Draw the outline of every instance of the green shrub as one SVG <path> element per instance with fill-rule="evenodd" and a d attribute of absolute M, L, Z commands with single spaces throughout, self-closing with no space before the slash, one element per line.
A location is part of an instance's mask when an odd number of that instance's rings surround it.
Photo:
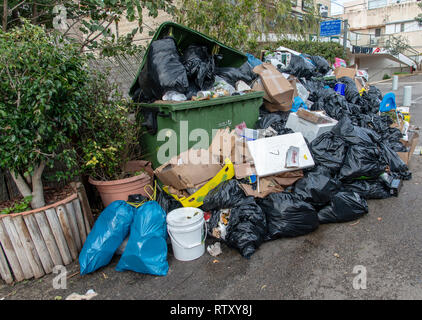
<path fill-rule="evenodd" d="M 384 80 L 391 79 L 391 78 L 388 74 L 384 74 L 383 79 Z"/>
<path fill-rule="evenodd" d="M 88 74 L 85 56 L 80 54 L 79 49 L 66 41 L 58 34 L 46 32 L 44 28 L 32 25 L 25 20 L 23 25 L 7 32 L 0 31 L 0 167 L 10 171 L 23 197 L 33 196 L 31 204 L 33 210 L 45 204 L 41 177 L 45 166 L 53 167 L 54 161 L 61 161 L 68 169 L 64 172 L 57 172 L 57 180 L 72 176 L 75 172 L 73 168 L 76 164 L 76 155 L 71 143 L 83 121 L 85 111 L 79 107 L 85 99 L 85 84 Z"/>

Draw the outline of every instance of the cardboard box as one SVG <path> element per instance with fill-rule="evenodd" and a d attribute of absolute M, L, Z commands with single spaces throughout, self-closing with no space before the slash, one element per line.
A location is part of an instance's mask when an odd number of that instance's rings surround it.
<path fill-rule="evenodd" d="M 279 104 L 270 103 L 270 102 L 264 100 L 264 107 L 270 112 L 274 112 L 281 111 L 286 112 L 291 110 L 292 106 L 293 105 L 287 106 L 283 106 Z"/>
<path fill-rule="evenodd" d="M 272 64 L 264 63 L 256 67 L 252 70 L 259 75 L 263 86 L 272 104 L 277 104 L 281 107 L 291 107 L 293 103 L 294 97 L 294 89 L 289 81 L 276 68 Z"/>
<path fill-rule="evenodd" d="M 212 178 L 221 170 L 222 166 L 218 161 L 211 159 L 212 155 L 209 154 L 208 150 L 200 149 L 202 150 L 195 150 L 191 149 L 178 156 L 174 157 L 168 162 L 157 168 L 154 173 L 161 182 L 165 185 L 170 186 L 178 190 L 182 190 L 194 187 Z"/>
<path fill-rule="evenodd" d="M 247 142 L 249 150 L 253 158 L 256 171 L 258 176 L 263 177 L 274 175 L 289 171 L 297 171 L 298 168 L 286 168 L 286 157 L 289 147 L 292 146 L 299 148 L 299 170 L 312 167 L 315 165 L 312 155 L 304 138 L 300 132 L 296 132 L 296 133 L 281 135 L 273 137 L 265 138 Z"/>
<path fill-rule="evenodd" d="M 299 117 L 315 124 L 320 124 L 331 123 L 333 119 L 319 112 L 315 112 L 311 111 L 301 108 L 300 107 L 296 113 Z"/>
<path fill-rule="evenodd" d="M 294 98 L 298 96 L 297 86 L 296 85 L 297 81 L 296 77 L 292 76 L 288 76 L 290 77 L 288 78 L 287 79 L 291 85 L 294 89 L 293 99 L 294 101 Z"/>
<path fill-rule="evenodd" d="M 356 74 L 356 69 L 352 68 L 338 67 L 334 70 L 334 73 L 336 77 L 336 79 L 338 79 L 345 76 L 349 77 L 352 79 L 354 79 Z"/>
<path fill-rule="evenodd" d="M 406 147 L 410 147 L 410 150 L 407 152 L 397 152 L 401 159 L 408 165 L 412 155 L 418 143 L 419 139 L 419 133 L 415 131 L 409 131 L 408 133 L 409 137 L 408 141 L 401 140 L 401 141 Z"/>
<path fill-rule="evenodd" d="M 338 121 L 332 118 L 326 117 L 329 121 L 326 123 L 313 123 L 307 120 L 303 119 L 296 113 L 291 112 L 289 115 L 288 119 L 286 123 L 286 128 L 290 128 L 295 132 L 299 132 L 307 139 L 309 143 L 311 142 L 321 134 L 331 130 L 337 123 Z M 316 117 L 321 115 L 315 114 Z"/>
<path fill-rule="evenodd" d="M 253 164 L 249 163 L 243 163 L 239 164 L 235 164 L 234 167 L 236 179 L 240 179 L 248 177 L 252 175 L 256 175 L 256 172 L 254 167 Z"/>
<path fill-rule="evenodd" d="M 254 83 L 252 89 L 252 91 L 264 91 L 265 93 L 263 98 L 265 99 L 263 100 L 270 102 L 271 100 L 271 99 L 268 95 L 264 87 L 260 78 L 258 78 Z"/>

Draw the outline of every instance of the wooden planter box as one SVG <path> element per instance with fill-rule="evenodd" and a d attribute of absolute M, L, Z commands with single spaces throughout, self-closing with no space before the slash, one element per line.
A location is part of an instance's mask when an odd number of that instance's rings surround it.
<path fill-rule="evenodd" d="M 39 278 L 46 274 L 52 273 L 54 266 L 59 265 L 67 265 L 76 260 L 89 233 L 93 224 L 93 219 L 84 187 L 81 183 L 73 184 L 75 193 L 65 199 L 48 206 L 33 210 L 14 214 L 0 215 L 0 273 L 3 280 L 7 283 L 33 278 Z"/>

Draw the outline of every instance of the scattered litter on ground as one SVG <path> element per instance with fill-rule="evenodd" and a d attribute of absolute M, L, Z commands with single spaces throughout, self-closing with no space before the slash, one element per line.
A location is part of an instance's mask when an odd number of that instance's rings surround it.
<path fill-rule="evenodd" d="M 217 242 L 212 245 L 209 245 L 207 248 L 207 250 L 210 255 L 215 257 L 222 253 L 221 247 L 221 243 L 219 242 Z"/>
<path fill-rule="evenodd" d="M 93 289 L 89 289 L 86 293 L 87 294 L 82 295 L 77 293 L 73 293 L 68 296 L 65 300 L 89 300 L 97 296 L 98 295 Z"/>

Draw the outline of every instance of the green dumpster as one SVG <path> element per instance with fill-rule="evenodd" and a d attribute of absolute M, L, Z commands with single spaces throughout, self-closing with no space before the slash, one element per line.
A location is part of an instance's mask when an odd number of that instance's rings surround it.
<path fill-rule="evenodd" d="M 211 142 L 216 130 L 228 127 L 233 128 L 244 121 L 249 128 L 253 128 L 259 116 L 259 108 L 263 102 L 264 92 L 253 92 L 240 95 L 215 98 L 210 100 L 177 102 L 169 101 L 163 101 L 152 103 L 138 103 L 139 111 L 137 115 L 137 123 L 144 128 L 140 143 L 144 158 L 152 162 L 154 168 L 156 168 L 171 158 L 190 148 L 207 148 Z M 206 45 L 211 52 L 220 54 L 224 57 L 219 62 L 218 67 L 239 67 L 248 60 L 244 54 L 194 30 L 172 22 L 165 22 L 157 30 L 152 41 L 171 35 L 175 38 L 180 53 L 191 44 Z M 136 77 L 128 94 L 132 97 L 139 87 L 138 77 L 144 70 L 149 49 L 148 47 Z M 202 139 L 206 131 L 208 138 Z"/>

